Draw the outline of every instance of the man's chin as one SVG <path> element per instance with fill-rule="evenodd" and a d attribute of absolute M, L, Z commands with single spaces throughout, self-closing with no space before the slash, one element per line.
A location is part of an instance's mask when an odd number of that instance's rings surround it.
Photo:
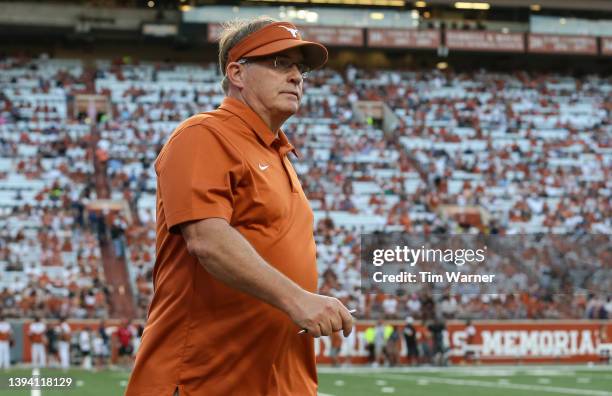
<path fill-rule="evenodd" d="M 280 110 L 280 112 L 284 114 L 287 118 L 292 116 L 298 112 L 299 108 L 299 103 L 294 103 L 296 104 L 285 104 Z"/>

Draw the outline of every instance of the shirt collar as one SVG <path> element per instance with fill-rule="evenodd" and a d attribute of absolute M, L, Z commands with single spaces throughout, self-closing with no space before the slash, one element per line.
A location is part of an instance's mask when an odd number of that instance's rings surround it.
<path fill-rule="evenodd" d="M 284 155 L 288 152 L 292 152 L 297 159 L 301 159 L 301 155 L 297 149 L 290 143 L 287 137 L 283 131 L 279 131 L 279 145 L 281 148 L 280 150 L 282 155 Z"/>
<path fill-rule="evenodd" d="M 219 108 L 230 112 L 245 122 L 266 145 L 270 148 L 277 139 L 279 150 L 283 155 L 288 152 L 293 152 L 295 156 L 299 158 L 297 151 L 289 141 L 283 130 L 279 130 L 278 139 L 275 135 L 257 114 L 246 104 L 237 99 L 230 97 L 225 97 Z"/>

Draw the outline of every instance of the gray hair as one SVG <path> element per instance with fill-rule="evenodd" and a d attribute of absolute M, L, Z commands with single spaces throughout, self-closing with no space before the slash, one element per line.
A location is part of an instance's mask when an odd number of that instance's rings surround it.
<path fill-rule="evenodd" d="M 250 19 L 235 19 L 224 23 L 219 42 L 219 65 L 221 73 L 223 77 L 221 84 L 224 92 L 227 94 L 229 89 L 229 82 L 225 74 L 230 50 L 238 44 L 243 39 L 247 36 L 255 32 L 272 23 L 278 22 L 279 21 L 265 15 Z"/>

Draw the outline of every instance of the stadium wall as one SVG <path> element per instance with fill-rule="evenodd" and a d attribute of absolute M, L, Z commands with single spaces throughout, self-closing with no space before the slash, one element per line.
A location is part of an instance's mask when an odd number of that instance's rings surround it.
<path fill-rule="evenodd" d="M 445 345 L 449 346 L 448 352 L 450 361 L 455 364 L 463 363 L 467 349 L 473 351 L 479 363 L 567 363 L 601 362 L 603 355 L 612 353 L 612 321 L 580 320 L 570 321 L 483 321 L 473 322 L 477 332 L 471 344 L 467 344 L 467 335 L 465 331 L 465 322 L 453 321 L 447 322 Z M 359 322 L 356 327 L 356 332 L 343 342 L 340 355 L 352 364 L 365 364 L 369 360 L 364 336 L 366 328 L 375 326 L 375 322 Z M 329 355 L 331 341 L 329 337 L 317 339 L 316 349 L 318 363 L 331 363 Z M 401 362 L 406 363 L 406 346 L 401 335 Z M 388 322 L 394 326 L 398 326 L 401 332 L 404 322 Z M 423 324 L 415 324 L 417 331 L 423 335 Z"/>
<path fill-rule="evenodd" d="M 569 320 L 565 321 L 481 321 L 473 322 L 476 332 L 472 342 L 468 344 L 464 321 L 450 321 L 446 323 L 445 345 L 449 346 L 448 355 L 452 364 L 460 364 L 465 361 L 466 351 L 471 350 L 479 362 L 485 364 L 506 363 L 557 363 L 564 364 L 598 362 L 609 359 L 612 349 L 612 321 L 584 320 Z M 343 342 L 340 352 L 341 361 L 353 364 L 364 364 L 369 363 L 364 334 L 367 328 L 376 325 L 374 321 L 361 321 L 356 324 L 356 330 Z M 24 362 L 31 362 L 31 345 L 27 336 L 31 321 L 12 323 L 16 338 L 16 346 L 21 350 L 13 350 L 13 357 Z M 315 349 L 318 363 L 325 364 L 331 363 L 330 355 L 331 341 L 330 337 L 323 337 L 316 340 Z M 69 322 L 73 332 L 89 327 L 94 331 L 99 321 L 74 320 Z M 406 363 L 406 348 L 402 335 L 400 350 L 401 362 Z M 107 329 L 113 334 L 119 321 L 106 321 Z M 116 357 L 118 344 L 112 335 L 112 360 Z M 404 324 L 399 321 L 390 321 L 385 323 L 397 327 L 402 332 Z M 423 334 L 424 328 L 423 323 L 415 323 L 418 333 Z M 52 321 L 47 325 L 55 325 Z"/>

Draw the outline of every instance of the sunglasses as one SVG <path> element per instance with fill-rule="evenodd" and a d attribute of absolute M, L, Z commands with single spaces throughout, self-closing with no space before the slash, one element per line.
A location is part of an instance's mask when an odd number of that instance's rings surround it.
<path fill-rule="evenodd" d="M 238 60 L 237 63 L 244 64 L 251 62 L 263 62 L 272 60 L 272 64 L 275 69 L 281 72 L 286 73 L 292 70 L 295 65 L 303 78 L 306 78 L 311 71 L 311 67 L 301 62 L 295 62 L 287 57 L 281 56 L 273 56 L 271 57 L 243 58 Z"/>

